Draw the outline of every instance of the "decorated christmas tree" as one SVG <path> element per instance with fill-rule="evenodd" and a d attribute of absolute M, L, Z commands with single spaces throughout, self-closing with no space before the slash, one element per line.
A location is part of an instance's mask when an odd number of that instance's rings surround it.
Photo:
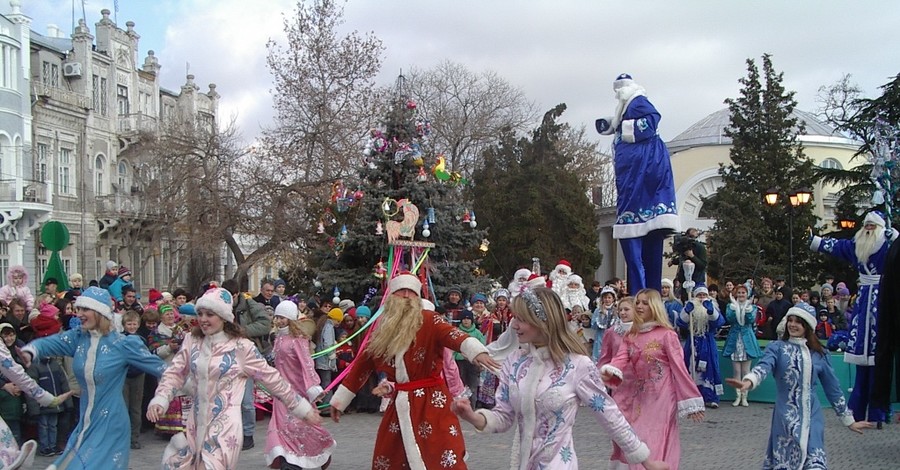
<path fill-rule="evenodd" d="M 468 182 L 446 165 L 444 157 L 430 145 L 431 123 L 418 112 L 416 103 L 404 95 L 402 75 L 398 81 L 383 127 L 370 130 L 357 179 L 334 182 L 331 198 L 318 220 L 311 266 L 325 298 L 335 297 L 368 300 L 380 294 L 382 284 L 386 279 L 389 260 L 395 259 L 399 270 L 408 270 L 419 276 L 426 288 L 425 297 L 442 300 L 450 286 L 458 286 L 469 294 L 487 287 L 488 281 L 477 267 L 487 247 L 486 231 L 477 227 L 476 215 L 466 203 Z"/>

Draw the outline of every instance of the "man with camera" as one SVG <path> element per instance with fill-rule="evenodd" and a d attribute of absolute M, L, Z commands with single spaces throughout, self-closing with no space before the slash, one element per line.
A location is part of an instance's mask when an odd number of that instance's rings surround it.
<path fill-rule="evenodd" d="M 678 234 L 674 237 L 673 246 L 674 257 L 670 260 L 669 265 L 678 265 L 678 270 L 676 278 L 682 285 L 686 281 L 683 265 L 683 261 L 690 260 L 694 265 L 694 269 L 691 280 L 697 285 L 706 285 L 707 254 L 706 245 L 698 240 L 699 234 L 698 228 L 689 228 L 682 234 Z M 685 292 L 682 296 L 686 298 Z"/>

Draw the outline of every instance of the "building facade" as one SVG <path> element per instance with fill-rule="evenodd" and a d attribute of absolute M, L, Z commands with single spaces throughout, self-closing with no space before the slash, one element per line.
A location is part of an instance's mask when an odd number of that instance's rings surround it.
<path fill-rule="evenodd" d="M 713 227 L 716 220 L 701 213 L 704 198 L 713 195 L 723 184 L 718 165 L 730 163 L 731 140 L 724 133 L 730 122 L 730 111 L 726 108 L 712 113 L 691 126 L 667 143 L 672 163 L 674 181 L 676 189 L 676 201 L 682 229 L 694 227 L 704 231 Z M 860 143 L 842 136 L 831 127 L 821 122 L 811 113 L 795 110 L 793 116 L 805 125 L 805 131 L 797 137 L 802 144 L 804 153 L 818 166 L 833 168 L 851 168 L 859 164 L 850 160 L 859 149 Z M 612 226 L 615 221 L 615 208 L 600 208 L 600 249 L 603 256 L 603 264 L 596 273 L 596 277 L 602 281 L 615 277 L 625 278 L 625 262 L 619 245 L 612 237 Z M 833 226 L 835 215 L 834 211 L 839 187 L 819 183 L 813 190 L 814 213 L 819 217 L 823 230 Z M 676 267 L 665 267 L 663 276 L 675 279 Z M 762 193 L 758 202 L 762 205 Z"/>
<path fill-rule="evenodd" d="M 70 232 L 70 245 L 60 253 L 67 273 L 80 272 L 86 281 L 102 277 L 107 260 L 113 260 L 132 269 L 138 288 L 179 286 L 190 267 L 182 243 L 158 230 L 163 218 L 142 195 L 150 156 L 143 154 L 139 142 L 149 134 L 161 132 L 168 120 L 189 117 L 215 127 L 219 98 L 213 83 L 204 93 L 189 74 L 178 91 L 168 90 L 160 85 L 160 64 L 152 50 L 140 57 L 139 36 L 130 20 L 123 30 L 116 25 L 105 8 L 92 32 L 83 19 L 67 38 L 54 26 L 49 26 L 46 35 L 30 30 L 30 20 L 22 13 L 19 1 L 10 1 L 10 12 L 0 16 L 3 75 L 0 79 L 0 170 L 0 274 L 4 280 L 7 267 L 22 263 L 33 277 L 32 289 L 39 286 L 50 255 L 40 244 L 40 225 L 49 220 L 63 222 Z"/>

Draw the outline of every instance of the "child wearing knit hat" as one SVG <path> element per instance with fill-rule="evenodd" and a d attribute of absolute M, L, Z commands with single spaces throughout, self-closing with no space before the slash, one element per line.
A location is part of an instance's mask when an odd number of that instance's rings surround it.
<path fill-rule="evenodd" d="M 317 411 L 275 368 L 268 365 L 251 340 L 243 337 L 239 326 L 233 323 L 234 319 L 232 294 L 224 288 L 213 288 L 206 291 L 197 302 L 198 324 L 185 338 L 183 345 L 160 380 L 155 396 L 148 405 L 147 418 L 154 423 L 162 416 L 175 392 L 183 387 L 187 379 L 192 381 L 194 411 L 187 416 L 189 434 L 179 433 L 172 438 L 163 455 L 163 467 L 184 468 L 197 461 L 216 468 L 237 468 L 242 433 L 241 402 L 248 378 L 259 382 L 294 415 L 314 425 L 322 423 Z M 208 442 L 219 442 L 219 446 L 210 447 Z"/>

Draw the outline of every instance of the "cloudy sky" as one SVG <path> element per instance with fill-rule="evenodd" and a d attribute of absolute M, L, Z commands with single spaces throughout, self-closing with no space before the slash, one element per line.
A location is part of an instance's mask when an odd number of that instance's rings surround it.
<path fill-rule="evenodd" d="M 611 113 L 615 105 L 610 84 L 617 74 L 628 71 L 646 90 L 663 116 L 660 132 L 667 141 L 706 115 L 724 107 L 723 100 L 738 94 L 738 79 L 746 75 L 745 60 L 771 52 L 776 68 L 784 72 L 786 89 L 796 91 L 801 110 L 817 111 L 816 91 L 849 73 L 869 96 L 900 71 L 900 50 L 896 30 L 900 20 L 900 1 L 851 2 L 830 0 L 760 1 L 671 0 L 627 2 L 592 0 L 458 0 L 454 1 L 350 0 L 345 6 L 346 30 L 373 31 L 387 46 L 379 83 L 391 84 L 401 69 L 426 68 L 447 59 L 464 64 L 473 71 L 493 70 L 521 89 L 544 110 L 564 101 L 569 107 L 563 118 L 573 124 L 593 126 L 594 118 Z M 294 0 L 119 0 L 118 25 L 133 20 L 140 37 L 140 59 L 152 48 L 162 64 L 162 86 L 177 90 L 184 80 L 186 61 L 202 86 L 215 82 L 222 97 L 220 114 L 236 117 L 246 139 L 252 138 L 271 121 L 271 78 L 265 66 L 266 40 L 281 38 L 282 14 L 291 14 Z M 32 29 L 44 34 L 48 23 L 56 24 L 68 35 L 72 29 L 72 0 L 23 0 L 23 11 L 33 19 Z M 103 8 L 113 9 L 113 0 L 86 0 L 86 20 L 92 32 Z M 74 17 L 81 18 L 80 0 Z"/>

